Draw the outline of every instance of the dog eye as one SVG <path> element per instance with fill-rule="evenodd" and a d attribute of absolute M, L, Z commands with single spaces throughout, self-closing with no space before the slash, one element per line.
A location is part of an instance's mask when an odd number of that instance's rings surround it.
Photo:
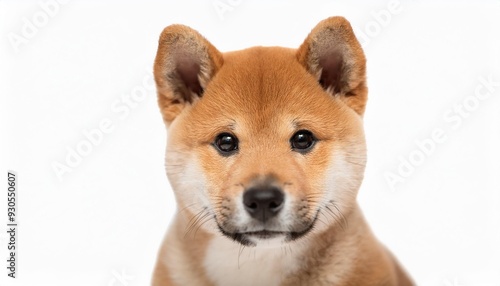
<path fill-rule="evenodd" d="M 296 151 L 302 152 L 307 151 L 313 146 L 316 141 L 316 139 L 312 133 L 313 132 L 311 132 L 307 130 L 299 130 L 291 137 L 290 141 L 292 149 Z"/>
<path fill-rule="evenodd" d="M 214 142 L 214 146 L 223 154 L 225 155 L 229 155 L 238 149 L 238 138 L 233 135 L 229 133 L 220 133 L 216 138 Z"/>

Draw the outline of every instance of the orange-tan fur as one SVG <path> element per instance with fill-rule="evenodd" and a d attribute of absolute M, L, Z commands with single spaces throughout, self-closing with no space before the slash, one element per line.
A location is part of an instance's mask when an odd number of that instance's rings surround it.
<path fill-rule="evenodd" d="M 367 98 L 365 56 L 348 23 L 343 17 L 333 17 L 320 22 L 297 50 L 278 47 L 257 47 L 222 54 L 197 32 L 185 26 L 173 25 L 165 28 L 160 38 L 155 70 L 159 104 L 168 132 L 166 162 L 167 174 L 176 195 L 178 211 L 161 247 L 153 277 L 152 285 L 242 285 L 315 285 L 414 285 L 395 259 L 375 238 L 366 223 L 356 202 L 356 195 L 363 177 L 366 155 L 362 120 Z M 284 241 L 278 246 L 243 246 L 221 235 L 218 227 L 237 225 L 240 198 L 246 187 L 259 178 L 269 176 L 286 192 L 290 214 L 296 216 L 295 225 L 315 224 L 311 231 L 294 241 Z M 312 130 L 318 141 L 307 155 L 293 152 L 290 147 L 290 136 L 298 129 Z M 213 146 L 214 138 L 221 132 L 235 133 L 239 140 L 238 154 L 222 157 Z M 318 83 L 327 69 L 335 70 L 337 64 L 342 65 L 331 86 Z M 266 263 L 270 263 L 259 278 L 251 275 Z M 227 254 L 226 262 L 214 259 L 222 254 Z"/>

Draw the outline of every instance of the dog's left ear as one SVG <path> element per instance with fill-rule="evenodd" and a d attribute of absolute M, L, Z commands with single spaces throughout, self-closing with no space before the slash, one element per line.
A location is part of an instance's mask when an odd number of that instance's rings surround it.
<path fill-rule="evenodd" d="M 344 17 L 331 17 L 320 22 L 311 32 L 297 51 L 297 59 L 304 66 L 308 72 L 314 76 L 323 89 L 334 96 L 339 96 L 349 107 L 362 116 L 364 112 L 367 99 L 366 74 L 366 60 L 361 46 L 357 40 L 350 24 Z"/>

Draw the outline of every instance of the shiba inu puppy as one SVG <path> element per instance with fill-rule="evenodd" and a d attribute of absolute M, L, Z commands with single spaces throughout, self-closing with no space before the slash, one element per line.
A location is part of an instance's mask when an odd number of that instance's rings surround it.
<path fill-rule="evenodd" d="M 388 285 L 414 285 L 395 259 L 375 238 L 364 219 L 356 201 L 356 197 L 365 170 L 366 153 L 362 119 L 367 99 L 365 72 L 365 57 L 348 21 L 341 17 L 333 17 L 322 21 L 314 28 L 298 49 L 275 47 L 256 47 L 222 54 L 195 30 L 182 25 L 169 25 L 161 34 L 154 69 L 159 105 L 168 133 L 166 156 L 166 171 L 176 197 L 178 211 L 160 250 L 152 284 L 157 285 Z"/>

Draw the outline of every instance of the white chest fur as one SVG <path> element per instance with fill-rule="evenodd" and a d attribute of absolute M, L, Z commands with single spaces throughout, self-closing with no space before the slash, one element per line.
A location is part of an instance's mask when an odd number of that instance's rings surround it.
<path fill-rule="evenodd" d="M 300 249 L 297 249 L 298 245 L 288 246 L 260 247 L 244 247 L 223 237 L 216 237 L 209 244 L 204 261 L 204 265 L 208 277 L 215 285 L 226 286 L 266 285 L 267 286 L 280 285 L 283 280 L 287 275 L 296 271 L 300 265 Z"/>

